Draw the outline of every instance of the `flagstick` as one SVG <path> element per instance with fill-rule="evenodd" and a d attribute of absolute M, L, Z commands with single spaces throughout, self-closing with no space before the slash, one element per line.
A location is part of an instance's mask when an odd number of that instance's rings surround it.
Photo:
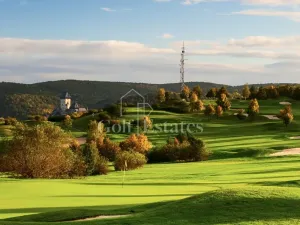
<path fill-rule="evenodd" d="M 122 189 L 124 185 L 125 175 L 127 166 L 127 162 L 125 160 L 124 165 L 123 176 L 122 187 Z"/>

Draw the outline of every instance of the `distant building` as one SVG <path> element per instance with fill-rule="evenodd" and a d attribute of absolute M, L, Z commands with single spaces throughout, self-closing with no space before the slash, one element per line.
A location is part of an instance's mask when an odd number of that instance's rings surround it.
<path fill-rule="evenodd" d="M 88 111 L 87 108 L 86 108 L 82 106 L 76 101 L 72 104 L 72 100 L 71 95 L 67 92 L 65 92 L 60 95 L 60 106 L 54 110 L 51 114 L 51 116 L 61 116 L 70 114 L 76 112 L 82 112 L 84 113 Z"/>

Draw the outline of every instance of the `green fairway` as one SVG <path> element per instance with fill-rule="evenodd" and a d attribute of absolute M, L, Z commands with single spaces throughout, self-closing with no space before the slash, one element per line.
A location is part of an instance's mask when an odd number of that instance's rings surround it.
<path fill-rule="evenodd" d="M 122 185 L 123 173 L 111 171 L 108 175 L 69 180 L 33 180 L 13 179 L 3 175 L 0 179 L 0 212 L 1 224 L 33 224 L 46 224 L 57 221 L 66 221 L 102 215 L 131 215 L 125 218 L 111 219 L 107 221 L 84 221 L 75 224 L 209 224 L 300 224 L 300 178 L 300 156 L 280 157 L 268 157 L 269 153 L 283 150 L 287 148 L 300 147 L 300 140 L 291 140 L 290 137 L 300 136 L 300 102 L 293 102 L 293 108 L 295 120 L 287 129 L 280 120 L 273 121 L 261 116 L 265 114 L 276 115 L 283 106 L 276 100 L 260 101 L 262 115 L 253 122 L 249 121 L 240 121 L 233 115 L 234 111 L 226 112 L 222 118 L 209 120 L 202 114 L 179 114 L 161 111 L 152 111 L 151 116 L 155 125 L 162 125 L 166 123 L 169 128 L 179 123 L 190 124 L 199 124 L 203 129 L 203 133 L 196 129 L 194 135 L 204 141 L 212 154 L 209 161 L 196 163 L 160 164 L 148 164 L 143 169 L 126 172 L 124 186 Z M 176 135 L 171 132 L 167 133 L 152 131 L 147 134 L 154 146 L 160 146 L 166 143 L 167 138 Z M 89 121 L 93 116 L 87 116 L 74 121 L 74 137 L 80 137 L 84 135 Z M 108 134 L 111 139 L 117 142 L 124 140 L 130 134 L 124 133 L 118 134 Z M 135 108 L 129 108 L 124 118 L 128 121 L 136 119 L 136 112 Z M 233 101 L 233 108 L 246 108 L 248 101 Z"/>

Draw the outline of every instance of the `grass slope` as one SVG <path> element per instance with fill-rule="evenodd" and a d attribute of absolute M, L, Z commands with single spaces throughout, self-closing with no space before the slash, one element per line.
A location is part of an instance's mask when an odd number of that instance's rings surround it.
<path fill-rule="evenodd" d="M 108 225 L 113 224 L 127 225 L 144 224 L 142 225 L 151 224 L 174 224 L 178 225 L 195 224 L 296 224 L 300 223 L 299 205 L 300 201 L 300 193 L 291 188 L 288 193 L 285 188 L 243 188 L 241 189 L 222 189 L 198 195 L 178 201 L 156 205 L 149 205 L 139 210 L 136 208 L 137 211 L 131 210 L 131 215 L 126 218 L 103 220 L 98 220 L 87 222 L 78 222 L 75 224 L 104 224 Z M 45 222 L 58 220 L 52 219 L 60 216 L 69 214 L 64 212 L 64 214 L 56 213 L 58 214 L 44 214 L 42 220 Z M 29 224 L 33 222 L 41 221 L 37 216 L 28 216 L 24 221 L 31 221 L 20 224 Z M 16 224 L 17 219 L 13 222 L 4 222 L 0 224 Z M 52 223 L 34 223 L 37 224 L 54 224 Z M 77 211 L 78 215 L 84 211 Z"/>

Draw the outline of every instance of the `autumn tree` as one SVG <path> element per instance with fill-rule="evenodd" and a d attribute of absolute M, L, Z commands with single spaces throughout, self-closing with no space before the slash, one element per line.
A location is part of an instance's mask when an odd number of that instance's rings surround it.
<path fill-rule="evenodd" d="M 200 86 L 198 85 L 194 87 L 192 91 L 194 94 L 195 92 L 199 100 L 202 96 L 203 92 Z"/>
<path fill-rule="evenodd" d="M 221 106 L 224 111 L 229 110 L 231 108 L 231 104 L 226 94 L 224 93 L 222 93 L 218 99 L 216 103 L 217 103 L 218 106 Z"/>
<path fill-rule="evenodd" d="M 188 99 L 190 95 L 190 90 L 188 86 L 186 85 L 185 84 L 181 92 L 181 98 L 187 100 L 188 100 Z"/>
<path fill-rule="evenodd" d="M 107 159 L 99 154 L 96 142 L 92 141 L 91 142 L 86 144 L 83 150 L 83 156 L 84 156 L 87 167 L 87 175 L 96 175 L 107 174 L 108 172 L 108 159 Z"/>
<path fill-rule="evenodd" d="M 15 175 L 25 178 L 68 178 L 72 176 L 81 175 L 82 173 L 77 170 L 78 174 L 74 173 L 74 167 L 76 167 L 75 153 L 70 148 L 73 139 L 59 127 L 51 123 L 45 123 L 34 126 L 30 126 L 19 123 L 13 131 L 13 137 L 6 145 L 6 153 L 1 155 L 0 156 L 0 161 L 6 164 L 1 163 L 0 167 L 4 167 L 6 171 L 4 172 L 10 172 Z"/>
<path fill-rule="evenodd" d="M 257 114 L 259 114 L 259 104 L 257 100 L 258 99 L 254 99 L 250 101 L 248 109 L 248 113 L 250 118 L 254 119 Z"/>
<path fill-rule="evenodd" d="M 209 104 L 210 105 L 206 106 L 204 112 L 205 116 L 207 116 L 210 120 L 212 116 L 215 115 L 215 109 L 213 105 Z"/>
<path fill-rule="evenodd" d="M 97 143 L 97 147 L 100 155 L 104 156 L 106 158 L 110 160 L 108 161 L 114 161 L 116 156 L 121 150 L 121 149 L 117 143 L 115 143 L 112 141 L 107 137 L 105 138 L 99 138 L 99 140 Z"/>
<path fill-rule="evenodd" d="M 218 96 L 217 95 L 218 89 L 216 88 L 211 88 L 206 95 L 206 97 L 210 98 L 214 98 Z"/>
<path fill-rule="evenodd" d="M 142 154 L 145 154 L 151 149 L 152 145 L 147 136 L 143 134 L 133 134 L 126 139 L 126 140 L 120 143 L 120 148 L 125 151 L 129 151 L 132 150 L 138 152 Z"/>
<path fill-rule="evenodd" d="M 87 139 L 87 143 L 91 143 L 93 141 L 97 143 L 98 139 L 103 135 L 102 127 L 102 123 L 98 123 L 97 121 L 90 121 L 88 126 Z"/>
<path fill-rule="evenodd" d="M 246 84 L 243 89 L 242 94 L 245 99 L 245 100 L 249 98 L 251 94 L 250 89 L 248 85 L 249 84 Z"/>
<path fill-rule="evenodd" d="M 69 115 L 66 115 L 65 118 L 62 123 L 62 126 L 66 129 L 70 130 L 72 128 L 73 122 L 73 121 Z"/>
<path fill-rule="evenodd" d="M 256 95 L 257 99 L 262 100 L 266 100 L 268 97 L 266 90 L 264 87 L 260 87 Z"/>
<path fill-rule="evenodd" d="M 198 101 L 198 96 L 196 92 L 194 92 L 191 94 L 190 101 L 192 103 L 194 103 Z"/>
<path fill-rule="evenodd" d="M 253 99 L 257 97 L 258 90 L 257 89 L 253 84 L 250 88 L 250 98 Z"/>
<path fill-rule="evenodd" d="M 164 88 L 160 88 L 158 91 L 157 96 L 158 103 L 159 101 L 161 103 L 166 101 L 166 92 Z"/>
<path fill-rule="evenodd" d="M 237 91 L 236 91 L 232 93 L 232 98 L 235 99 L 241 99 L 244 97 Z"/>
<path fill-rule="evenodd" d="M 226 86 L 225 88 L 224 86 L 220 88 L 217 93 L 217 97 L 220 98 L 221 96 L 221 95 L 225 94 L 227 98 L 229 96 L 229 92 L 227 91 Z"/>
<path fill-rule="evenodd" d="M 292 124 L 292 122 L 294 118 L 292 111 L 292 109 L 290 105 L 286 105 L 284 109 L 280 110 L 280 114 L 279 116 L 283 121 L 286 126 L 287 127 L 291 122 Z"/>
<path fill-rule="evenodd" d="M 223 114 L 223 108 L 220 106 L 216 106 L 216 111 L 215 109 L 216 113 L 216 114 L 218 118 L 222 116 Z"/>
<path fill-rule="evenodd" d="M 192 112 L 193 111 L 199 112 L 204 110 L 205 109 L 204 104 L 201 100 L 199 100 L 191 105 L 193 106 Z"/>

